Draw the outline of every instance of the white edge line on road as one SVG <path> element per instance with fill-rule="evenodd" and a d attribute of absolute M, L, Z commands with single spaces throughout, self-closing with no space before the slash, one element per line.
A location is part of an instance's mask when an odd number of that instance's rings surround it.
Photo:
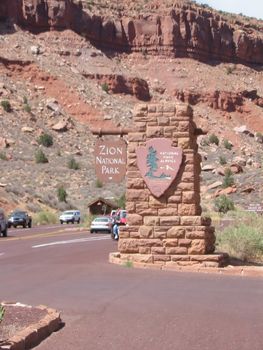
<path fill-rule="evenodd" d="M 108 236 L 103 236 L 101 237 L 84 238 L 71 240 L 57 241 L 44 244 L 36 245 L 32 246 L 32 248 L 38 248 L 55 245 L 60 245 L 67 244 L 78 243 L 94 241 L 105 240 L 112 238 Z"/>

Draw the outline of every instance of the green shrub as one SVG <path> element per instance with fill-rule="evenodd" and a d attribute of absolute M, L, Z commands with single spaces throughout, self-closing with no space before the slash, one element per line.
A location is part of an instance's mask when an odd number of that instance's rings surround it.
<path fill-rule="evenodd" d="M 103 83 L 101 86 L 102 90 L 106 92 L 107 94 L 109 91 L 109 87 L 107 83 Z"/>
<path fill-rule="evenodd" d="M 240 259 L 244 261 L 255 262 L 263 262 L 263 219 L 258 216 L 254 215 L 253 219 L 249 220 L 246 219 L 244 222 L 238 223 L 227 228 L 221 233 L 217 235 L 217 250 L 223 251 L 227 253 L 232 257 Z"/>
<path fill-rule="evenodd" d="M 53 137 L 50 135 L 46 133 L 45 133 L 41 135 L 40 135 L 37 141 L 38 141 L 39 144 L 44 146 L 47 147 L 51 147 L 53 144 Z"/>
<path fill-rule="evenodd" d="M 6 112 L 11 112 L 12 109 L 11 106 L 10 102 L 7 100 L 2 100 L 1 103 L 1 105 Z"/>
<path fill-rule="evenodd" d="M 209 139 L 207 138 L 203 138 L 201 142 L 201 145 L 204 146 L 209 146 L 210 144 Z"/>
<path fill-rule="evenodd" d="M 25 112 L 30 113 L 31 113 L 31 108 L 29 104 L 24 104 L 23 108 Z"/>
<path fill-rule="evenodd" d="M 103 184 L 101 180 L 100 179 L 96 179 L 95 186 L 98 188 L 102 188 L 103 186 Z"/>
<path fill-rule="evenodd" d="M 45 154 L 40 148 L 35 154 L 35 159 L 36 163 L 48 163 L 48 159 Z"/>
<path fill-rule="evenodd" d="M 6 162 L 7 158 L 7 157 L 5 153 L 4 152 L 0 152 L 0 158 L 1 160 L 5 160 Z"/>
<path fill-rule="evenodd" d="M 229 187 L 233 185 L 234 185 L 235 182 L 233 176 L 232 177 L 233 173 L 232 172 L 228 167 L 225 171 L 225 178 L 224 176 L 222 187 L 225 188 Z"/>
<path fill-rule="evenodd" d="M 123 263 L 124 268 L 125 267 L 129 268 L 133 268 L 133 262 L 129 260 Z"/>
<path fill-rule="evenodd" d="M 0 324 L 2 320 L 3 320 L 5 312 L 5 310 L 4 306 L 0 304 Z"/>
<path fill-rule="evenodd" d="M 68 168 L 71 169 L 76 170 L 80 169 L 80 166 L 78 162 L 73 158 L 71 158 L 68 162 Z"/>
<path fill-rule="evenodd" d="M 64 187 L 62 186 L 61 186 L 57 189 L 57 193 L 58 199 L 60 202 L 66 202 L 67 196 L 68 196 L 66 191 Z"/>
<path fill-rule="evenodd" d="M 58 222 L 58 218 L 57 217 L 53 212 L 45 211 L 41 211 L 37 213 L 36 213 L 33 218 L 34 223 L 37 225 L 54 224 Z"/>
<path fill-rule="evenodd" d="M 215 207 L 216 211 L 223 213 L 226 213 L 231 210 L 234 210 L 234 204 L 232 200 L 225 195 L 223 195 L 216 198 L 214 205 L 215 203 Z"/>
<path fill-rule="evenodd" d="M 84 227 L 88 227 L 89 228 L 91 224 L 92 220 L 93 222 L 94 216 L 95 215 L 84 215 L 84 217 L 82 219 L 82 224 Z"/>
<path fill-rule="evenodd" d="M 217 136 L 215 134 L 211 134 L 209 137 L 209 142 L 210 144 L 214 144 L 218 145 L 219 144 L 219 140 Z"/>
<path fill-rule="evenodd" d="M 116 203 L 119 208 L 121 208 L 125 209 L 126 204 L 126 200 L 125 193 L 123 194 L 118 198 L 116 199 Z"/>
<path fill-rule="evenodd" d="M 229 150 L 231 150 L 233 146 L 229 141 L 225 139 L 223 143 L 225 148 Z"/>
<path fill-rule="evenodd" d="M 259 132 L 256 132 L 255 136 L 259 142 L 263 143 L 263 134 Z"/>
<path fill-rule="evenodd" d="M 236 65 L 231 65 L 233 66 L 229 66 L 226 68 L 226 72 L 228 76 L 229 75 L 233 73 L 236 69 Z"/>
<path fill-rule="evenodd" d="M 225 157 L 224 156 L 220 156 L 219 159 L 220 166 L 221 165 L 225 165 L 227 162 Z"/>

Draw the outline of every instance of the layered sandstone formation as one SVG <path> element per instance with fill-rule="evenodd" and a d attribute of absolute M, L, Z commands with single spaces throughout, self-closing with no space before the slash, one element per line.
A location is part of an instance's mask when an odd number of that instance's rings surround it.
<path fill-rule="evenodd" d="M 256 90 L 252 90 L 250 91 L 246 90 L 238 92 L 221 91 L 217 90 L 211 92 L 201 93 L 196 92 L 187 90 L 180 90 L 176 89 L 174 92 L 174 96 L 179 100 L 187 103 L 193 105 L 200 103 L 206 103 L 210 107 L 214 109 L 218 109 L 222 111 L 231 112 L 238 111 L 243 112 L 242 107 L 247 100 L 253 101 L 258 107 L 263 107 L 263 98 L 258 95 Z"/>
<path fill-rule="evenodd" d="M 91 79 L 95 79 L 100 85 L 105 86 L 108 91 L 114 94 L 128 94 L 134 96 L 140 100 L 145 101 L 150 101 L 150 95 L 148 83 L 144 80 L 136 77 L 126 77 L 122 75 L 118 74 L 82 74 L 87 78 Z"/>
<path fill-rule="evenodd" d="M 175 105 L 139 105 L 134 114 L 134 132 L 130 132 L 128 136 L 128 156 L 126 190 L 126 208 L 129 213 L 128 220 L 128 226 L 121 228 L 119 243 L 119 253 L 111 255 L 111 261 L 119 260 L 119 262 L 131 261 L 138 263 L 177 266 L 185 265 L 218 267 L 224 263 L 224 256 L 213 254 L 215 240 L 214 229 L 211 225 L 211 220 L 201 216 L 200 197 L 200 157 L 197 152 L 196 134 L 197 130 L 192 119 L 192 110 L 188 105 L 179 103 Z M 136 149 L 140 146 L 145 146 L 145 141 L 161 137 L 172 140 L 172 146 L 178 147 L 183 150 L 183 161 L 176 178 L 168 189 L 161 197 L 157 198 L 148 189 L 138 168 L 136 154 Z"/>
<path fill-rule="evenodd" d="M 146 54 L 163 54 L 178 57 L 191 57 L 206 61 L 215 60 L 254 64 L 263 64 L 263 37 L 260 31 L 248 29 L 241 23 L 229 24 L 218 15 L 202 8 L 190 5 L 178 5 L 163 14 L 152 14 L 130 18 L 124 15 L 117 19 L 106 20 L 102 17 L 91 14 L 84 11 L 81 2 L 70 0 L 2 0 L 0 6 L 0 19 L 10 18 L 16 23 L 36 32 L 54 29 L 58 30 L 71 29 L 84 36 L 95 45 L 101 48 L 106 48 L 113 51 L 142 52 Z"/>

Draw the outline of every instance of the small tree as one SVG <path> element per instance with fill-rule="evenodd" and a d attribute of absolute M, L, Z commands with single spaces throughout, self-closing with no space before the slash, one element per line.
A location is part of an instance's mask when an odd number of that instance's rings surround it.
<path fill-rule="evenodd" d="M 45 154 L 40 148 L 35 154 L 35 157 L 36 163 L 48 163 L 48 159 Z"/>
<path fill-rule="evenodd" d="M 230 187 L 230 186 L 234 185 L 234 179 L 232 175 L 234 174 L 232 172 L 228 167 L 225 171 L 225 175 L 222 186 L 224 188 Z"/>
<path fill-rule="evenodd" d="M 62 186 L 61 186 L 57 189 L 57 193 L 58 199 L 60 202 L 66 202 L 66 200 L 67 196 L 68 196 L 66 191 L 64 187 Z"/>
<path fill-rule="evenodd" d="M 40 135 L 37 141 L 40 144 L 46 147 L 51 147 L 53 144 L 53 137 L 50 135 L 46 133 L 45 133 L 41 135 Z"/>
<path fill-rule="evenodd" d="M 149 169 L 149 170 L 146 174 L 146 176 L 151 177 L 155 176 L 153 174 L 158 168 L 158 163 L 157 165 L 158 159 L 157 154 L 157 150 L 156 150 L 151 146 L 148 151 L 147 158 L 147 166 Z"/>
<path fill-rule="evenodd" d="M 221 195 L 223 196 L 219 196 L 215 201 L 215 209 L 219 212 L 226 213 L 231 210 L 234 210 L 234 205 L 233 201 L 226 196 L 227 195 Z"/>
<path fill-rule="evenodd" d="M 11 112 L 12 109 L 11 106 L 10 102 L 7 100 L 2 100 L 1 103 L 1 105 L 6 112 Z"/>
<path fill-rule="evenodd" d="M 126 204 L 126 200 L 125 193 L 121 195 L 116 201 L 117 204 L 119 208 L 121 208 L 125 209 Z"/>

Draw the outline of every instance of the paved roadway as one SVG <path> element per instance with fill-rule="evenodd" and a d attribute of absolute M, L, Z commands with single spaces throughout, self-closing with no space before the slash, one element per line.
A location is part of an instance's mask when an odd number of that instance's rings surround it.
<path fill-rule="evenodd" d="M 87 232 L 73 232 L 70 225 L 45 228 L 19 229 L 9 231 L 10 238 L 0 238 L 0 299 L 25 303 L 33 305 L 45 304 L 61 311 L 65 327 L 52 335 L 38 346 L 36 350 L 125 350 L 180 350 L 223 350 L 263 350 L 263 281 L 252 278 L 147 270 L 143 270 L 108 264 L 108 252 L 116 251 L 117 245 L 105 234 L 91 235 Z"/>

